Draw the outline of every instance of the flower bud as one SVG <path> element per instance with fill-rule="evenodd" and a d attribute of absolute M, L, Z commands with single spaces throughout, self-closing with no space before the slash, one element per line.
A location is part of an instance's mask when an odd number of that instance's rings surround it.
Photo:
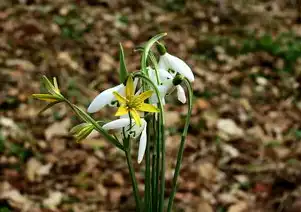
<path fill-rule="evenodd" d="M 157 43 L 157 47 L 156 45 L 158 51 L 160 55 L 163 55 L 167 52 L 165 46 L 163 44 L 159 43 Z"/>

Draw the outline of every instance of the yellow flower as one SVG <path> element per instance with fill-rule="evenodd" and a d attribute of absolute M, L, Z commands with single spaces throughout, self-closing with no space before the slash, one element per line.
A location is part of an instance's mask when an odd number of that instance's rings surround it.
<path fill-rule="evenodd" d="M 145 100 L 152 96 L 153 91 L 151 90 L 146 91 L 139 95 L 135 95 L 135 88 L 134 84 L 133 79 L 130 75 L 127 80 L 126 85 L 125 91 L 126 95 L 125 97 L 121 96 L 118 92 L 113 92 L 113 94 L 120 104 L 120 106 L 117 111 L 115 115 L 116 116 L 121 116 L 126 114 L 130 114 L 130 115 L 138 126 L 141 126 L 141 121 L 139 113 L 139 111 L 150 112 L 159 112 L 158 108 L 150 104 L 144 103 L 144 99 Z"/>

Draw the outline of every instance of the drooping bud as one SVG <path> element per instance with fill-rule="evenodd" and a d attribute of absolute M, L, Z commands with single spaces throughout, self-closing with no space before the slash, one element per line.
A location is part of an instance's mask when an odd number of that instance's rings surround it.
<path fill-rule="evenodd" d="M 179 74 L 178 74 L 174 77 L 173 81 L 172 81 L 174 86 L 176 86 L 180 84 L 181 84 L 185 77 L 183 75 Z"/>
<path fill-rule="evenodd" d="M 164 55 L 167 51 L 164 45 L 163 44 L 158 42 L 156 48 L 157 46 L 157 49 L 160 55 Z"/>

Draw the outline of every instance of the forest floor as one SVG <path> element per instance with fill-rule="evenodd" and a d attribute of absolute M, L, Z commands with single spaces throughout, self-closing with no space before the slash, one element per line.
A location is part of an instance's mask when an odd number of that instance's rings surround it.
<path fill-rule="evenodd" d="M 301 211 L 301 34 L 301 21 L 293 1 L 226 1 L 183 1 L 79 0 L 75 1 L 55 0 L 0 0 L 0 212 L 19 211 L 72 211 L 76 212 L 101 211 L 134 211 L 134 203 L 129 175 L 124 155 L 101 137 L 95 136 L 77 144 L 68 131 L 78 122 L 71 110 L 64 105 L 58 105 L 40 115 L 36 115 L 45 103 L 32 99 L 31 94 L 40 92 L 41 76 L 57 77 L 62 92 L 73 102 L 85 108 L 99 92 L 118 83 L 118 61 L 119 41 L 124 45 L 128 69 L 134 71 L 139 69 L 139 54 L 132 50 L 154 35 L 164 31 L 169 34 L 164 40 L 169 52 L 187 61 L 197 77 L 193 85 L 195 95 L 193 112 L 175 202 L 175 211 L 228 212 L 260 211 L 293 212 Z M 171 178 L 175 164 L 176 153 L 187 105 L 183 105 L 171 99 L 166 106 L 168 131 L 167 140 L 167 196 L 170 191 Z M 94 115 L 100 120 L 111 118 L 113 110 L 106 109 Z M 135 164 L 137 178 L 143 191 L 143 173 L 140 165 Z"/>

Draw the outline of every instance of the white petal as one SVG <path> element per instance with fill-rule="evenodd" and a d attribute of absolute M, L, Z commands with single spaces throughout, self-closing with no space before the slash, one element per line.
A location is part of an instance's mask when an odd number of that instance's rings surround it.
<path fill-rule="evenodd" d="M 160 69 L 158 70 L 159 74 L 160 80 L 163 81 L 171 79 L 173 79 L 174 76 L 171 74 L 165 69 Z"/>
<path fill-rule="evenodd" d="M 145 120 L 141 120 L 144 122 L 144 128 L 141 135 L 139 144 L 138 157 L 138 163 L 140 164 L 144 156 L 146 148 L 147 142 L 147 134 L 146 130 L 147 128 L 147 124 Z"/>
<path fill-rule="evenodd" d="M 186 99 L 185 92 L 183 88 L 184 87 L 182 87 L 179 85 L 176 86 L 177 90 L 177 94 L 178 100 L 184 104 L 185 102 L 186 104 Z"/>
<path fill-rule="evenodd" d="M 194 81 L 194 76 L 192 70 L 190 68 L 184 61 L 177 57 L 169 54 L 167 53 L 160 57 L 164 57 L 165 59 L 163 60 L 167 62 L 164 63 L 167 63 L 169 67 L 170 68 L 188 78 L 189 81 L 192 82 Z"/>
<path fill-rule="evenodd" d="M 165 53 L 164 55 L 160 56 L 158 65 L 159 69 L 162 69 L 168 71 L 169 67 L 170 69 L 168 61 L 168 56 L 167 58 Z"/>
<path fill-rule="evenodd" d="M 168 80 L 167 80 L 161 85 L 157 86 L 158 89 L 160 94 L 161 99 L 163 104 L 165 104 L 165 100 L 164 99 L 169 90 L 171 89 L 173 85 L 172 83 L 172 79 Z M 154 92 L 150 99 L 150 101 L 152 104 L 156 104 L 158 103 L 158 99 L 156 93 Z"/>
<path fill-rule="evenodd" d="M 93 113 L 98 111 L 106 105 L 112 102 L 113 98 L 114 100 L 115 98 L 113 94 L 114 91 L 119 92 L 119 90 L 124 90 L 124 86 L 125 85 L 121 84 L 120 85 L 113 87 L 109 89 L 105 90 L 95 97 L 93 101 L 90 104 L 87 110 L 89 113 Z"/>
<path fill-rule="evenodd" d="M 109 130 L 114 129 L 118 129 L 128 126 L 130 123 L 130 119 L 128 118 L 122 118 L 115 120 L 108 123 L 102 126 L 104 129 Z"/>

